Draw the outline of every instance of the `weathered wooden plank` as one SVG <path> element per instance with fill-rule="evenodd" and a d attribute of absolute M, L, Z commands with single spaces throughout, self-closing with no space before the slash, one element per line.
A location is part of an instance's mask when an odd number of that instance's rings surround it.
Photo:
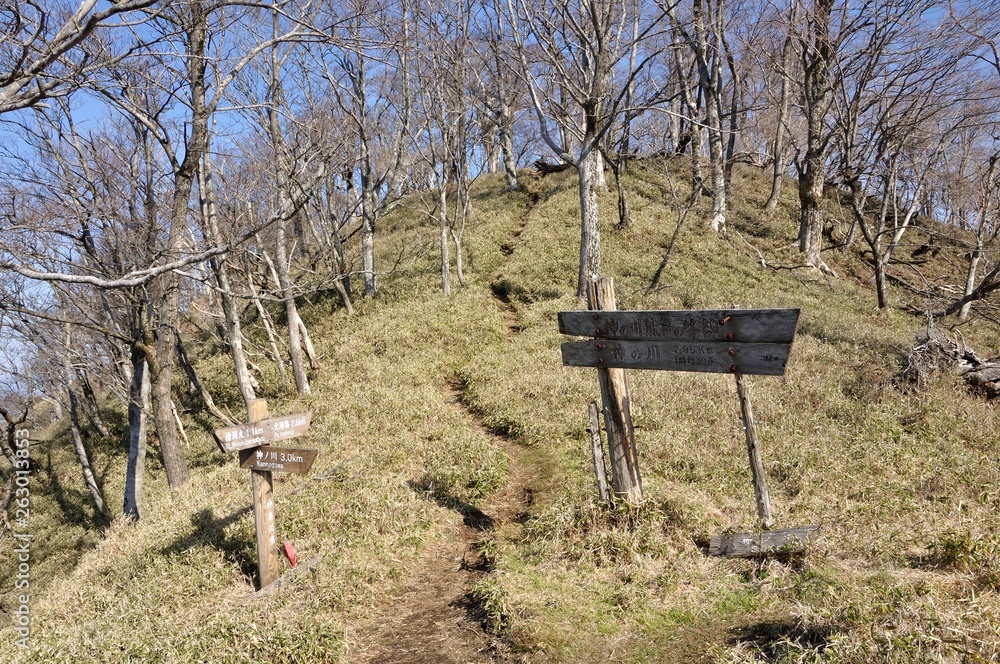
<path fill-rule="evenodd" d="M 257 447 L 303 435 L 308 431 L 311 420 L 311 412 L 305 412 L 281 416 L 229 427 L 215 429 L 213 433 L 220 448 L 224 452 L 229 453 Z"/>
<path fill-rule="evenodd" d="M 791 344 L 749 343 L 624 341 L 595 339 L 563 343 L 561 347 L 564 365 L 607 368 L 651 369 L 702 372 L 754 374 L 761 375 L 780 375 L 784 373 Z"/>
<path fill-rule="evenodd" d="M 284 472 L 300 474 L 308 473 L 317 455 L 317 449 L 301 449 L 280 447 L 262 446 L 254 449 L 241 450 L 239 454 L 241 468 L 252 470 L 264 470 L 274 472 Z"/>
<path fill-rule="evenodd" d="M 811 525 L 784 529 L 763 531 L 758 533 L 738 533 L 714 536 L 710 541 L 709 555 L 730 558 L 753 558 L 774 555 L 790 554 L 804 550 L 817 529 L 819 525 Z"/>
<path fill-rule="evenodd" d="M 598 408 L 595 402 L 591 401 L 588 406 L 589 424 L 588 431 L 591 437 L 593 460 L 594 458 L 595 476 L 599 497 L 601 501 L 606 502 L 609 498 L 609 491 L 607 482 L 606 471 L 602 442 L 600 432 L 600 428 Z"/>
<path fill-rule="evenodd" d="M 759 515 L 765 528 L 770 528 L 773 524 L 771 505 L 753 411 L 749 395 L 749 388 L 742 373 L 737 372 L 735 376 L 748 453 L 752 476 L 752 482 Z"/>
<path fill-rule="evenodd" d="M 598 377 L 601 391 L 612 476 L 612 487 L 616 496 L 634 505 L 640 504 L 643 496 L 633 425 L 630 412 L 630 397 L 625 372 L 622 368 L 598 368 Z M 588 306 L 593 310 L 608 311 L 616 308 L 613 280 L 609 278 L 592 279 L 588 286 Z"/>
<path fill-rule="evenodd" d="M 800 309 L 735 309 L 731 310 L 661 310 L 639 311 L 566 311 L 558 313 L 559 330 L 564 334 L 605 339 L 640 341 L 681 341 L 763 343 L 790 344 L 793 340 Z"/>

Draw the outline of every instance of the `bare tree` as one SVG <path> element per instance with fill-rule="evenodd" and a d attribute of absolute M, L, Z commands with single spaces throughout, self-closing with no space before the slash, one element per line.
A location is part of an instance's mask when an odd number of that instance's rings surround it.
<path fill-rule="evenodd" d="M 830 33 L 835 0 L 813 0 L 812 6 L 805 15 L 806 27 L 796 35 L 802 62 L 802 98 L 806 122 L 806 147 L 802 161 L 797 163 L 799 174 L 798 190 L 800 203 L 799 250 L 804 253 L 807 263 L 817 268 L 826 267 L 821 258 L 823 218 L 821 208 L 826 170 L 826 157 L 833 133 L 826 124 L 836 72 L 836 60 L 841 36 Z"/>
<path fill-rule="evenodd" d="M 59 11 L 49 3 L 25 2 L 6 4 L 0 9 L 0 97 L 0 114 L 33 106 L 49 97 L 68 95 L 90 63 L 75 49 L 96 29 L 118 16 L 151 6 L 157 0 L 120 0 L 100 9 L 98 0 L 83 0 L 70 12 Z"/>
<path fill-rule="evenodd" d="M 477 76 L 476 87 L 490 120 L 488 127 L 495 133 L 501 154 L 501 161 L 508 191 L 514 191 L 519 188 L 514 133 L 515 113 L 522 88 L 519 84 L 514 64 L 517 59 L 503 21 L 493 14 L 481 14 L 480 18 L 485 25 L 480 27 L 476 36 L 485 47 L 475 63 L 482 65 L 477 69 L 473 63 L 472 75 Z"/>
<path fill-rule="evenodd" d="M 772 174 L 770 193 L 763 210 L 769 213 L 775 211 L 781 192 L 782 184 L 788 165 L 786 159 L 786 139 L 788 132 L 788 116 L 792 85 L 791 78 L 793 36 L 797 20 L 798 2 L 792 2 L 790 8 L 790 12 L 785 29 L 785 34 L 780 51 L 780 61 L 773 66 L 779 78 L 779 93 L 774 121 L 774 136 L 771 146 Z"/>
<path fill-rule="evenodd" d="M 680 20 L 676 5 L 668 5 L 666 9 L 675 32 L 682 36 L 684 42 L 694 54 L 699 80 L 699 90 L 705 102 L 705 126 L 708 135 L 713 205 L 710 225 L 713 231 L 724 235 L 726 230 L 725 223 L 728 183 L 723 128 L 723 63 L 725 56 L 726 9 L 724 1 L 707 2 L 703 0 L 692 0 L 690 26 Z"/>
<path fill-rule="evenodd" d="M 586 297 L 587 285 L 593 277 L 600 274 L 601 252 L 598 201 L 598 168 L 603 173 L 599 145 L 621 111 L 631 83 L 637 73 L 655 56 L 647 52 L 631 71 L 627 66 L 634 43 L 642 44 L 664 22 L 665 12 L 632 2 L 609 0 L 507 0 L 506 5 L 495 2 L 497 13 L 509 28 L 516 50 L 521 76 L 526 83 L 543 139 L 551 150 L 577 170 L 580 196 L 581 236 L 577 291 L 578 298 Z M 632 25 L 638 14 L 641 26 L 633 38 Z"/>
<path fill-rule="evenodd" d="M 412 16 L 408 0 L 379 0 L 375 3 L 353 0 L 339 12 L 334 11 L 336 28 L 330 44 L 335 50 L 336 65 L 331 67 L 325 58 L 317 64 L 328 81 L 330 93 L 353 126 L 353 134 L 357 140 L 356 166 L 344 175 L 351 180 L 357 178 L 361 223 L 360 235 L 365 296 L 374 296 L 377 290 L 377 276 L 375 262 L 375 230 L 379 219 L 394 207 L 401 197 L 412 108 L 410 73 L 411 30 Z"/>

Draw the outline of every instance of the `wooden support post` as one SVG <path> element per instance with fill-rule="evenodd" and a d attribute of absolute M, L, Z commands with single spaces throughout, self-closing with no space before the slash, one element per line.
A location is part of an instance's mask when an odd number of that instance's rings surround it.
<path fill-rule="evenodd" d="M 638 463 L 633 425 L 630 413 L 630 398 L 624 368 L 598 368 L 609 451 L 611 461 L 613 490 L 617 496 L 636 506 L 642 501 L 641 478 Z M 612 278 L 598 278 L 591 281 L 588 288 L 588 305 L 590 310 L 617 310 Z"/>
<path fill-rule="evenodd" d="M 607 482 L 603 448 L 600 432 L 600 426 L 598 409 L 595 402 L 591 401 L 588 406 L 589 416 L 589 424 L 588 431 L 591 436 L 592 448 L 595 471 L 595 476 L 599 497 L 602 502 L 606 502 L 609 498 L 609 491 Z"/>
<path fill-rule="evenodd" d="M 770 501 L 753 412 L 749 396 L 749 389 L 742 373 L 736 371 L 735 376 L 747 446 L 758 512 L 764 527 L 768 529 L 773 525 Z"/>
<path fill-rule="evenodd" d="M 279 573 L 279 558 L 276 540 L 272 475 L 270 471 L 251 470 L 253 503 L 258 554 L 259 589 L 263 589 L 278 579 Z M 265 399 L 256 399 L 249 402 L 248 415 L 248 423 L 269 418 Z"/>

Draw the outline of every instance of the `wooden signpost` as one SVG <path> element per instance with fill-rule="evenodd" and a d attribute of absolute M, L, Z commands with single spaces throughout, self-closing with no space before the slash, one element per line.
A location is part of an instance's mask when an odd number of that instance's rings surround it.
<path fill-rule="evenodd" d="M 604 278 L 591 281 L 588 302 L 591 311 L 567 311 L 558 313 L 559 329 L 563 334 L 592 337 L 588 340 L 565 342 L 561 347 L 564 365 L 598 368 L 615 495 L 634 503 L 641 501 L 642 493 L 629 407 L 630 399 L 623 369 L 647 369 L 700 372 L 732 373 L 736 382 L 758 512 L 765 530 L 774 525 L 756 425 L 744 375 L 783 375 L 786 366 L 800 310 L 794 309 L 701 310 L 681 311 L 616 311 L 612 279 Z M 736 557 L 804 547 L 816 526 L 770 531 L 766 535 L 740 534 L 725 536 L 728 543 L 713 544 L 712 554 Z M 592 403 L 589 428 L 594 442 L 595 469 L 600 496 L 606 496 L 606 486 L 602 486 L 604 464 L 595 409 Z M 745 540 L 751 543 L 746 546 L 730 544 Z"/>
<path fill-rule="evenodd" d="M 259 583 L 261 590 L 279 578 L 279 551 L 276 538 L 272 471 L 304 474 L 308 472 L 317 454 L 317 450 L 272 447 L 268 444 L 302 435 L 307 432 L 311 419 L 311 413 L 300 413 L 268 419 L 266 400 L 256 399 L 249 403 L 247 424 L 217 429 L 213 433 L 221 449 L 227 453 L 239 451 L 241 468 L 250 469 L 258 556 Z"/>

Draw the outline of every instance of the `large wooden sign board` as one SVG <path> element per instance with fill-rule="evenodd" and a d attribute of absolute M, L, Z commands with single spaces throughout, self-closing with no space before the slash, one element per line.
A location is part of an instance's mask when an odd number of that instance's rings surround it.
<path fill-rule="evenodd" d="M 564 364 L 573 366 L 606 367 L 768 375 L 780 375 L 784 373 L 799 313 L 799 309 L 750 309 L 746 310 L 585 311 L 559 312 L 558 317 L 560 333 L 582 336 L 594 336 L 592 340 L 568 342 L 561 345 Z"/>
<path fill-rule="evenodd" d="M 591 338 L 561 344 L 563 365 L 597 368 L 601 386 L 615 494 L 631 501 L 642 497 L 635 452 L 624 369 L 645 369 L 698 372 L 729 373 L 735 376 L 758 510 L 764 528 L 770 528 L 773 521 L 758 437 L 745 375 L 782 375 L 785 371 L 799 315 L 799 309 L 668 310 L 654 311 L 616 311 L 611 279 L 596 279 L 590 284 L 589 311 L 565 311 L 558 314 L 560 333 Z M 737 557 L 803 547 L 816 527 L 810 526 L 765 534 L 734 536 L 712 546 L 710 554 Z M 601 497 L 607 495 L 607 487 L 601 484 L 605 474 L 595 407 L 592 403 L 589 429 L 594 440 L 595 472 Z M 736 544 L 745 540 L 750 543 L 743 547 Z M 631 486 L 626 475 L 635 476 Z"/>
<path fill-rule="evenodd" d="M 299 473 L 307 473 L 317 454 L 317 450 L 270 447 L 269 443 L 280 441 L 303 435 L 307 432 L 311 419 L 311 412 L 268 418 L 266 400 L 256 399 L 249 403 L 247 424 L 217 429 L 213 432 L 220 447 L 224 452 L 240 452 L 240 467 L 251 470 L 251 483 L 258 557 L 259 585 L 261 590 L 275 582 L 279 576 L 279 556 L 275 524 L 272 471 Z"/>

